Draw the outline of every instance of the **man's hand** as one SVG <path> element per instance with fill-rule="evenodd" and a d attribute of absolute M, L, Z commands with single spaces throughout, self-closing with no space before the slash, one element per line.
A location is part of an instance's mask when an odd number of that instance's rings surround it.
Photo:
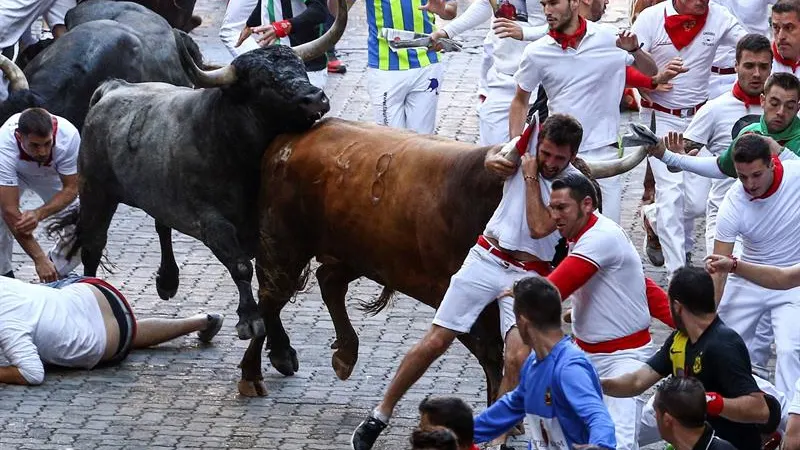
<path fill-rule="evenodd" d="M 272 45 L 278 41 L 278 38 L 272 24 L 268 24 L 252 28 L 252 33 L 259 35 L 256 39 L 256 42 L 262 47 L 266 47 Z"/>
<path fill-rule="evenodd" d="M 497 153 L 487 156 L 484 165 L 488 171 L 505 179 L 513 175 L 517 171 L 517 166 L 503 156 Z"/>
<path fill-rule="evenodd" d="M 709 274 L 713 275 L 717 273 L 729 273 L 732 269 L 734 264 L 734 260 L 727 256 L 713 254 L 709 255 L 705 258 L 705 264 L 706 270 Z"/>
<path fill-rule="evenodd" d="M 675 57 L 660 71 L 653 77 L 654 82 L 660 85 L 668 85 L 670 90 L 672 86 L 669 82 L 678 75 L 684 73 L 688 72 L 689 69 L 683 67 L 683 61 L 681 57 Z"/>
<path fill-rule="evenodd" d="M 52 282 L 58 280 L 58 275 L 55 267 L 51 260 L 45 255 L 44 257 L 40 258 L 35 261 L 35 268 L 41 282 L 46 283 Z"/>
<path fill-rule="evenodd" d="M 430 38 L 433 45 L 431 46 L 433 50 L 437 51 L 442 51 L 442 47 L 440 43 L 439 44 L 439 39 L 445 39 L 450 38 L 444 29 L 439 29 L 430 34 Z"/>
<path fill-rule="evenodd" d="M 238 48 L 248 37 L 252 35 L 253 31 L 251 27 L 245 26 L 245 27 L 241 32 L 236 44 L 234 46 Z"/>
<path fill-rule="evenodd" d="M 670 131 L 663 139 L 665 145 L 668 150 L 674 153 L 679 154 L 686 154 L 686 151 L 684 141 L 682 134 L 674 131 Z"/>
<path fill-rule="evenodd" d="M 617 47 L 632 53 L 640 49 L 640 45 L 637 36 L 629 30 L 621 30 L 618 35 L 616 42 Z"/>
<path fill-rule="evenodd" d="M 663 140 L 656 145 L 647 146 L 646 149 L 649 156 L 652 156 L 660 160 L 662 159 L 666 150 L 665 142 L 666 140 L 666 136 Z"/>
<path fill-rule="evenodd" d="M 23 211 L 20 216 L 19 220 L 15 223 L 15 228 L 17 232 L 26 234 L 31 233 L 36 229 L 40 220 L 39 214 L 37 210 L 30 210 L 28 211 Z"/>
<path fill-rule="evenodd" d="M 523 40 L 523 33 L 522 28 L 516 21 L 505 18 L 495 18 L 492 27 L 496 35 L 500 38 L 512 38 L 518 40 Z"/>
<path fill-rule="evenodd" d="M 419 10 L 426 11 L 441 16 L 445 13 L 446 0 L 427 0 L 427 3 L 418 7 Z"/>
<path fill-rule="evenodd" d="M 539 172 L 538 169 L 538 162 L 536 157 L 527 153 L 522 156 L 521 162 L 521 166 L 524 178 L 527 180 L 529 178 L 533 178 L 534 183 L 530 183 L 538 187 Z"/>

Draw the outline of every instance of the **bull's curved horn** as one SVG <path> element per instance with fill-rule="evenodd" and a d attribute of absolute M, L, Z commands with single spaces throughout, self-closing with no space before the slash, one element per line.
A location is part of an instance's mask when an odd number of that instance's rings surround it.
<path fill-rule="evenodd" d="M 310 42 L 292 47 L 295 53 L 304 61 L 308 61 L 323 55 L 328 50 L 332 48 L 339 40 L 343 34 L 347 24 L 348 8 L 346 0 L 337 0 L 337 11 L 335 20 L 330 29 L 320 37 Z"/>
<path fill-rule="evenodd" d="M 198 67 L 194 57 L 201 57 L 198 55 L 193 55 L 183 40 L 190 37 L 184 37 L 179 30 L 174 29 L 173 32 L 183 68 L 188 72 L 193 83 L 198 87 L 208 88 L 211 87 L 219 87 L 233 84 L 237 78 L 235 68 L 230 64 L 221 68 L 212 70 L 204 70 Z"/>
<path fill-rule="evenodd" d="M 592 161 L 584 160 L 587 166 L 590 168 L 592 176 L 596 179 L 607 178 L 622 174 L 633 169 L 647 157 L 648 153 L 647 146 L 640 146 L 632 153 L 623 158 L 606 161 Z"/>
<path fill-rule="evenodd" d="M 0 55 L 0 70 L 9 81 L 9 92 L 29 89 L 28 82 L 22 70 L 12 61 L 1 54 Z"/>

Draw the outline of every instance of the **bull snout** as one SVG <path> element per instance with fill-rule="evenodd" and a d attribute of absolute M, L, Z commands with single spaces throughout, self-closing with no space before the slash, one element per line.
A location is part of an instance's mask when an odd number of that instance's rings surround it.
<path fill-rule="evenodd" d="M 325 93 L 321 90 L 317 90 L 316 92 L 310 93 L 300 97 L 299 102 L 300 108 L 306 113 L 309 118 L 319 119 L 330 110 L 329 100 Z"/>

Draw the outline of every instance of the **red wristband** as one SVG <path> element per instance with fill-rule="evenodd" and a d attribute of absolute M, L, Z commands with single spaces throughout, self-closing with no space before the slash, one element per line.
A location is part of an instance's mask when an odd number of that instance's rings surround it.
<path fill-rule="evenodd" d="M 722 396 L 717 393 L 713 392 L 706 392 L 707 410 L 707 414 L 712 417 L 716 417 L 720 415 L 724 407 L 724 400 Z"/>
<path fill-rule="evenodd" d="M 732 254 L 728 256 L 730 257 L 728 258 L 732 259 L 733 263 L 731 268 L 730 273 L 735 273 L 735 271 L 738 265 L 738 258 Z"/>
<path fill-rule="evenodd" d="M 278 21 L 271 23 L 277 37 L 279 38 L 283 38 L 289 35 L 291 31 L 291 23 L 287 20 L 281 20 L 283 21 Z"/>

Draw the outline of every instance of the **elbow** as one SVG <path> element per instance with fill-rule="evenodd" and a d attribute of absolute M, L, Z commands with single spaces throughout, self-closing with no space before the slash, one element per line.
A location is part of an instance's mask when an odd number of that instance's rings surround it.
<path fill-rule="evenodd" d="M 552 232 L 536 229 L 531 229 L 531 231 L 530 236 L 534 239 L 542 239 L 550 235 Z"/>

